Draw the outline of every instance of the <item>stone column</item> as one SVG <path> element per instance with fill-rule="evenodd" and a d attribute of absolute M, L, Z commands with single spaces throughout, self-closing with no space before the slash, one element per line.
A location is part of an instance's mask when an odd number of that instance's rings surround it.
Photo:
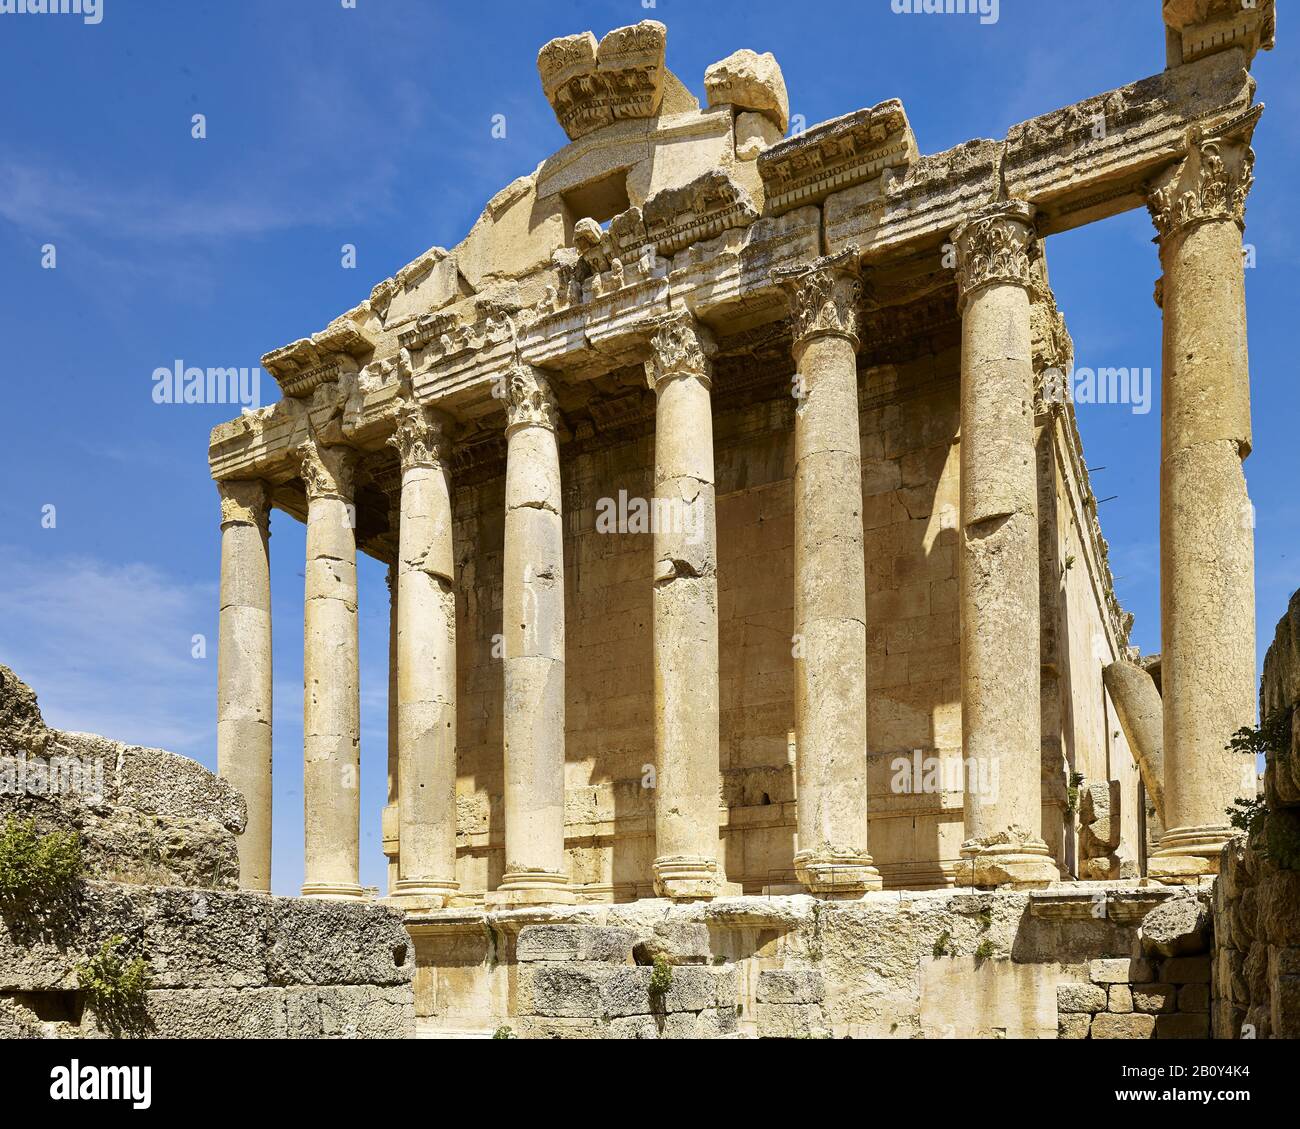
<path fill-rule="evenodd" d="M 1039 545 L 1034 418 L 1034 375 L 1030 299 L 1035 234 L 1032 207 L 1018 201 L 985 207 L 954 232 L 962 332 L 959 592 L 960 596 L 963 737 L 967 771 L 962 879 L 976 886 L 1043 886 L 1060 878 L 1042 836 L 1041 771 Z"/>
<path fill-rule="evenodd" d="M 776 273 L 790 304 L 796 366 L 795 473 L 795 701 L 798 849 L 793 862 L 800 882 L 812 893 L 853 896 L 882 885 L 868 850 L 866 680 L 866 586 L 857 372 L 859 282 L 856 247 L 806 267 Z"/>
<path fill-rule="evenodd" d="M 244 796 L 247 807 L 247 826 L 237 840 L 241 889 L 270 891 L 272 847 L 272 651 L 268 542 L 269 488 L 261 480 L 219 482 L 222 518 L 218 669 L 217 751 L 218 773 Z"/>
<path fill-rule="evenodd" d="M 398 577 L 398 563 L 393 563 L 386 571 L 386 586 L 390 596 L 389 621 L 387 728 L 387 782 L 385 806 L 381 814 L 381 836 L 387 864 L 387 890 L 390 897 L 395 891 L 399 876 L 400 848 L 398 810 Z M 390 529 L 400 529 L 400 493 L 397 499 L 390 499 Z"/>
<path fill-rule="evenodd" d="M 432 411 L 408 400 L 400 409 L 397 430 L 389 442 L 398 449 L 402 468 L 397 600 L 399 878 L 394 895 L 426 906 L 444 906 L 456 890 L 456 637 L 451 495 L 445 463 L 447 452 L 444 421 Z"/>
<path fill-rule="evenodd" d="M 304 897 L 357 898 L 365 896 L 359 881 L 359 701 L 356 555 L 353 498 L 354 450 L 341 446 L 326 446 L 309 437 L 300 447 L 301 472 L 308 499 L 305 599 L 304 663 L 304 777 L 305 877 L 302 893 Z"/>
<path fill-rule="evenodd" d="M 1225 812 L 1235 798 L 1250 793 L 1254 766 L 1225 748 L 1235 731 L 1255 719 L 1255 619 L 1253 579 L 1253 517 L 1242 468 L 1251 440 L 1242 232 L 1254 158 L 1249 143 L 1258 112 L 1239 122 L 1231 136 L 1191 139 L 1189 155 L 1155 181 L 1149 202 L 1156 228 L 1162 261 L 1163 341 L 1161 498 L 1161 612 L 1165 830 L 1148 872 L 1167 882 L 1194 882 L 1199 875 L 1216 873 L 1220 848 L 1231 833 Z"/>
<path fill-rule="evenodd" d="M 719 893 L 719 808 L 720 804 L 718 627 L 715 500 L 710 353 L 716 349 L 707 330 L 684 313 L 656 325 L 645 373 L 657 399 L 653 515 L 654 558 L 653 617 L 656 774 L 654 884 L 659 896 L 681 899 L 710 899 Z"/>
<path fill-rule="evenodd" d="M 490 900 L 499 904 L 540 904 L 574 901 L 568 882 L 564 842 L 565 758 L 565 638 L 562 505 L 555 404 L 545 374 L 529 366 L 516 365 L 504 379 L 507 449 L 503 577 L 504 779 L 506 864 L 502 884 Z"/>

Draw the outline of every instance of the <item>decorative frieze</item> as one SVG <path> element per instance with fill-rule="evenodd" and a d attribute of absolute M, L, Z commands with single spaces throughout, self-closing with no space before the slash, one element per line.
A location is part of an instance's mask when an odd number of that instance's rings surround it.
<path fill-rule="evenodd" d="M 634 207 L 611 221 L 606 243 L 609 257 L 627 260 L 639 254 L 646 245 L 653 245 L 658 255 L 668 257 L 698 241 L 714 238 L 730 228 L 747 227 L 759 217 L 746 191 L 721 170 L 711 170 L 682 187 L 666 189 L 649 198 L 643 208 Z"/>
<path fill-rule="evenodd" d="M 823 258 L 805 267 L 783 268 L 772 272 L 772 279 L 783 288 L 790 308 L 792 331 L 796 348 L 820 336 L 835 335 L 849 338 L 857 348 L 859 323 L 858 307 L 863 291 L 859 273 L 857 247 L 850 247 L 837 255 Z"/>
<path fill-rule="evenodd" d="M 658 112 L 663 93 L 665 70 L 666 27 L 655 21 L 644 22 L 610 31 L 598 44 L 591 32 L 554 39 L 540 49 L 538 67 L 545 95 L 571 141 L 619 120 L 651 118 Z"/>
<path fill-rule="evenodd" d="M 1154 225 L 1162 240 L 1205 222 L 1229 219 L 1244 229 L 1247 196 L 1254 181 L 1253 172 L 1255 155 L 1249 140 L 1264 108 L 1259 104 L 1248 113 L 1227 124 L 1215 136 L 1203 137 L 1195 129 L 1189 138 L 1189 152 L 1184 160 L 1165 171 L 1153 184 L 1148 202 Z"/>
<path fill-rule="evenodd" d="M 758 168 L 764 184 L 768 210 L 776 215 L 799 206 L 821 202 L 827 195 L 879 177 L 886 169 L 904 169 L 919 157 L 918 149 L 901 101 L 894 99 L 829 121 L 772 147 L 758 157 Z"/>
<path fill-rule="evenodd" d="M 308 397 L 322 384 L 339 380 L 343 374 L 357 371 L 356 359 L 373 352 L 374 342 L 362 328 L 346 315 L 331 323 L 326 329 L 308 339 L 303 339 L 264 355 L 261 360 L 262 366 L 274 377 L 287 397 Z"/>

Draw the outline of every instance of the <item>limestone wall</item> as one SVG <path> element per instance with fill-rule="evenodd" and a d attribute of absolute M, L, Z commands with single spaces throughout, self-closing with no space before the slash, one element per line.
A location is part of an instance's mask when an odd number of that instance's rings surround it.
<path fill-rule="evenodd" d="M 1167 889 L 1101 884 L 1028 893 L 943 891 L 871 894 L 859 901 L 826 903 L 805 896 L 724 898 L 711 903 L 669 906 L 662 901 L 543 910 L 436 910 L 408 922 L 416 947 L 416 1009 L 422 1033 L 490 1033 L 502 1027 L 562 1038 L 668 1037 L 688 1027 L 697 1035 L 927 1038 L 1084 1036 L 1070 985 L 1091 985 L 1086 1002 L 1106 1014 L 1145 1016 L 1138 1020 L 1102 1020 L 1094 1037 L 1199 1037 L 1208 1025 L 1208 934 L 1204 909 L 1186 926 L 1180 918 L 1158 930 L 1152 918 L 1176 895 Z M 662 952 L 674 967 L 686 964 L 695 1006 L 677 1009 L 693 1016 L 670 1020 L 644 999 L 654 955 Z M 549 952 L 567 972 L 548 972 L 538 992 L 536 951 L 528 943 L 538 925 L 557 943 Z M 1120 991 L 1110 1012 L 1110 984 L 1152 984 L 1126 1014 Z M 735 1023 L 727 1022 L 717 989 L 734 990 Z M 705 970 L 714 972 L 712 1004 L 701 1002 Z M 1157 936 L 1163 944 L 1189 946 L 1170 959 L 1154 948 Z"/>
<path fill-rule="evenodd" d="M 56 904 L 20 910 L 8 905 L 0 909 L 0 1037 L 81 1038 L 107 1035 L 158 1038 L 316 1038 L 327 1037 L 392 1038 L 409 1036 L 413 1032 L 412 949 L 399 912 L 376 906 L 275 897 L 256 893 L 86 882 L 73 896 Z M 143 1014 L 121 1029 L 111 1028 L 88 1002 L 75 968 L 107 939 L 123 937 L 123 958 L 146 957 L 151 977 Z"/>

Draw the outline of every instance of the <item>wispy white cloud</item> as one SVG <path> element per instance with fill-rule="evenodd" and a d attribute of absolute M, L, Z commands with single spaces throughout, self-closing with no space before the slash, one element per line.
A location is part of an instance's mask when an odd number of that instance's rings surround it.
<path fill-rule="evenodd" d="M 93 732 L 127 742 L 166 748 L 212 764 L 215 756 L 214 701 L 216 640 L 209 636 L 203 660 L 191 656 L 192 636 L 209 632 L 216 606 L 215 584 L 184 583 L 144 563 L 114 564 L 90 557 L 48 557 L 10 548 L 0 550 L 0 658 L 36 691 L 47 723 L 58 728 Z"/>

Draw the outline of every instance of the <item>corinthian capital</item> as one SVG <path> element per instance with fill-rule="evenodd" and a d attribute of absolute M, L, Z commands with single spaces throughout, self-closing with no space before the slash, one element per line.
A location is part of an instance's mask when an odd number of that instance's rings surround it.
<path fill-rule="evenodd" d="M 661 382 L 672 377 L 687 376 L 695 377 L 707 385 L 711 385 L 712 371 L 711 357 L 716 351 L 716 345 L 709 330 L 688 313 L 678 313 L 651 323 L 650 356 L 645 363 L 645 370 L 650 388 L 657 391 Z"/>
<path fill-rule="evenodd" d="M 300 466 L 300 472 L 309 500 L 324 498 L 338 498 L 348 502 L 352 501 L 355 464 L 355 452 L 351 447 L 319 444 L 314 438 L 309 437 L 302 442 L 297 449 Z"/>
<path fill-rule="evenodd" d="M 447 422 L 441 414 L 410 399 L 405 399 L 398 409 L 396 431 L 386 442 L 397 450 L 403 471 L 418 467 L 440 468 L 450 451 Z"/>
<path fill-rule="evenodd" d="M 957 280 L 960 306 L 964 307 L 970 296 L 983 287 L 994 284 L 1012 284 L 1031 289 L 1033 282 L 1031 263 L 1037 252 L 1033 206 L 1021 201 L 1010 201 L 983 207 L 956 229 L 951 237 L 957 256 Z"/>
<path fill-rule="evenodd" d="M 263 530 L 267 528 L 269 512 L 269 489 L 264 481 L 257 479 L 222 481 L 216 483 L 220 497 L 222 524 L 240 524 L 253 525 Z"/>
<path fill-rule="evenodd" d="M 1211 138 L 1191 137 L 1187 157 L 1164 172 L 1152 183 L 1147 203 L 1161 242 L 1205 222 L 1231 221 L 1244 228 L 1247 196 L 1254 181 L 1253 172 L 1255 156 L 1249 142 L 1262 107 L 1258 107 L 1230 129 Z"/>
<path fill-rule="evenodd" d="M 820 259 L 806 267 L 786 268 L 772 272 L 772 279 L 784 289 L 791 314 L 793 335 L 796 349 L 821 336 L 832 335 L 846 337 L 858 348 L 858 306 L 863 292 L 858 267 L 859 251 L 855 245 L 838 254 Z"/>
<path fill-rule="evenodd" d="M 540 426 L 555 431 L 557 420 L 557 409 L 549 381 L 541 371 L 529 365 L 519 364 L 511 368 L 503 378 L 502 396 L 507 416 L 507 432 L 525 426 Z"/>

